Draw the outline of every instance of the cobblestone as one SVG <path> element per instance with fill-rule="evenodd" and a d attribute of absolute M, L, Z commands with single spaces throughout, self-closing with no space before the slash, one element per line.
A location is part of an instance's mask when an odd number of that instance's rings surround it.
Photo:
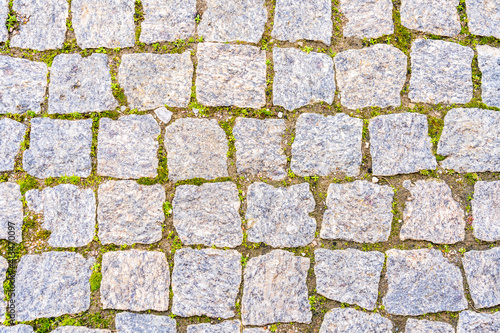
<path fill-rule="evenodd" d="M 466 0 L 466 8 L 469 30 L 471 34 L 483 36 L 492 36 L 496 38 L 500 38 L 500 5 L 498 2 L 486 0 Z"/>
<path fill-rule="evenodd" d="M 145 332 L 158 333 L 175 333 L 177 332 L 175 320 L 167 316 L 163 316 L 147 314 L 142 314 L 127 312 L 122 312 L 115 315 L 115 325 L 118 333 L 141 333 Z"/>
<path fill-rule="evenodd" d="M 207 323 L 203 324 L 191 325 L 187 327 L 187 333 L 237 333 L 241 332 L 241 325 L 239 320 L 234 320 L 232 321 L 226 321 L 219 324 L 209 324 Z"/>
<path fill-rule="evenodd" d="M 461 27 L 457 7 L 459 4 L 459 0 L 403 0 L 401 4 L 401 21 L 402 25 L 410 29 L 420 31 L 431 34 L 452 37 L 457 35 L 461 32 Z"/>
<path fill-rule="evenodd" d="M 484 103 L 489 106 L 500 108 L 500 84 L 498 80 L 500 76 L 500 48 L 496 48 L 485 45 L 477 45 L 476 48 L 478 55 L 478 62 L 479 68 L 482 74 L 481 81 L 481 96 Z"/>
<path fill-rule="evenodd" d="M 9 171 L 14 170 L 15 163 L 15 159 L 20 150 L 23 139 L 27 129 L 27 126 L 21 123 L 15 121 L 8 118 L 2 118 L 0 121 L 0 172 Z"/>
<path fill-rule="evenodd" d="M 349 308 L 335 308 L 326 313 L 322 324 L 319 333 L 360 333 L 365 332 L 388 333 L 392 332 L 393 325 L 389 319 L 383 317 L 376 313 L 367 313 Z"/>
<path fill-rule="evenodd" d="M 0 2 L 0 21 L 2 22 L 6 22 L 8 17 L 9 11 L 9 2 L 8 0 L 4 0 Z M 8 39 L 8 33 L 7 26 L 8 25 L 4 24 L 0 26 L 0 43 L 6 42 Z"/>
<path fill-rule="evenodd" d="M 460 313 L 459 318 L 457 329 L 457 333 L 495 333 L 500 331 L 500 313 L 480 313 L 468 310 Z"/>
<path fill-rule="evenodd" d="M 378 38 L 384 35 L 389 35 L 394 33 L 394 27 L 392 15 L 393 5 L 390 0 L 376 0 L 372 1 L 356 0 L 340 0 L 340 9 L 347 20 L 343 28 L 343 37 L 356 37 L 361 39 L 366 38 Z"/>
<path fill-rule="evenodd" d="M 474 187 L 473 199 L 471 200 L 473 221 L 472 224 L 474 235 L 477 239 L 490 242 L 500 240 L 500 226 L 498 222 L 500 221 L 500 181 L 484 182 L 486 181 L 477 181 Z"/>
<path fill-rule="evenodd" d="M 500 248 L 497 247 L 492 249 L 484 251 L 469 251 L 464 254 L 463 263 L 466 277 L 472 299 L 473 299 L 475 308 L 488 308 L 500 304 Z"/>
<path fill-rule="evenodd" d="M 0 239 L 4 239 L 9 240 L 9 225 L 14 227 L 14 230 L 11 230 L 10 235 L 10 240 L 16 243 L 20 243 L 22 239 L 23 209 L 23 205 L 21 201 L 22 197 L 20 190 L 20 186 L 18 184 L 10 182 L 2 182 L 0 185 L 0 218 L 1 224 L 0 235 Z"/>
<path fill-rule="evenodd" d="M 28 325 L 22 324 L 18 324 L 20 325 L 8 326 L 0 326 L 0 333 L 34 333 L 34 331 L 32 327 Z"/>
<path fill-rule="evenodd" d="M 54 329 L 56 330 L 51 331 L 51 333 L 112 333 L 112 331 L 111 330 L 103 329 L 96 329 L 79 326 L 64 326 Z"/>
<path fill-rule="evenodd" d="M 455 333 L 454 328 L 450 324 L 442 322 L 437 321 L 425 320 L 420 320 L 409 318 L 406 323 L 405 333 Z"/>

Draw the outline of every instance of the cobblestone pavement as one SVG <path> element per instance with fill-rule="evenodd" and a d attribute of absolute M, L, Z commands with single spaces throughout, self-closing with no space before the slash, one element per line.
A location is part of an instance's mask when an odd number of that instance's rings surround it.
<path fill-rule="evenodd" d="M 319 333 L 487 333 L 500 332 L 500 23 L 500 0 L 0 0 L 0 283 L 5 299 L 0 300 L 0 332 L 77 333 Z"/>

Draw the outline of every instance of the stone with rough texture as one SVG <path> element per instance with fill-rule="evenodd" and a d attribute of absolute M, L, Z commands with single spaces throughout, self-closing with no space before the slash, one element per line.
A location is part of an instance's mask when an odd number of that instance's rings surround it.
<path fill-rule="evenodd" d="M 99 185 L 98 194 L 99 203 L 97 211 L 97 217 L 99 229 L 98 235 L 102 244 L 130 245 L 135 243 L 152 244 L 160 241 L 162 234 L 162 225 L 165 219 L 162 206 L 166 199 L 165 190 L 160 184 L 148 186 L 137 184 L 135 181 L 123 180 L 121 181 L 109 181 Z"/>
<path fill-rule="evenodd" d="M 27 126 L 23 124 L 8 118 L 2 118 L 0 121 L 0 172 L 6 171 L 10 171 L 14 170 L 15 163 L 15 159 L 20 150 L 21 143 L 23 139 L 26 132 Z"/>
<path fill-rule="evenodd" d="M 359 174 L 362 157 L 362 152 L 361 148 L 362 140 L 363 120 L 351 117 L 342 113 L 325 117 L 319 114 L 306 113 L 299 116 L 296 123 L 295 137 L 292 147 L 292 156 L 290 168 L 296 175 L 303 176 L 311 176 L 315 175 L 326 176 L 333 172 L 339 172 L 344 173 L 348 176 L 356 176 Z"/>
<path fill-rule="evenodd" d="M 288 110 L 293 110 L 312 103 L 324 101 L 329 104 L 332 104 L 335 94 L 335 73 L 331 57 L 326 54 L 313 52 L 309 53 L 293 48 L 283 48 L 275 47 L 273 51 L 274 70 L 275 74 L 273 85 L 273 104 L 282 106 Z"/>
<path fill-rule="evenodd" d="M 9 11 L 9 0 L 1 0 L 0 3 L 0 22 L 6 22 L 8 17 Z M 0 43 L 6 42 L 8 38 L 8 31 L 6 25 L 7 24 L 1 24 L 0 27 Z"/>
<path fill-rule="evenodd" d="M 0 333 L 33 333 L 35 332 L 31 326 L 23 324 L 18 324 L 20 325 L 8 326 L 0 326 Z"/>
<path fill-rule="evenodd" d="M 409 29 L 416 30 L 431 34 L 451 37 L 459 34 L 461 30 L 461 26 L 457 8 L 459 4 L 459 0 L 403 0 L 401 3 L 400 14 L 401 12 L 401 24 Z"/>
<path fill-rule="evenodd" d="M 392 17 L 393 5 L 391 0 L 374 0 L 370 1 L 360 0 L 340 0 L 340 10 L 347 20 L 347 21 L 343 28 L 343 36 L 346 37 L 369 38 L 378 38 L 384 35 L 388 35 L 393 34 L 394 30 L 393 18 Z"/>
<path fill-rule="evenodd" d="M 18 184 L 10 182 L 0 182 L 0 239 L 6 239 L 19 244 L 22 240 L 23 209 L 22 198 L 20 187 Z"/>
<path fill-rule="evenodd" d="M 187 326 L 187 333 L 241 333 L 241 324 L 239 320 L 234 320 L 232 321 L 226 321 L 219 324 L 211 324 L 207 323 L 194 325 Z"/>
<path fill-rule="evenodd" d="M 67 28 L 66 23 L 68 17 L 69 5 L 68 0 L 17 0 L 12 2 L 12 10 L 15 12 L 20 24 L 17 29 L 18 33 L 12 35 L 10 45 L 12 47 L 42 51 L 50 49 L 58 49 L 63 47 Z"/>
<path fill-rule="evenodd" d="M 12 113 L 18 114 L 30 111 L 37 113 L 41 113 L 41 105 L 44 101 L 45 92 L 47 84 L 47 78 L 48 68 L 46 64 L 41 62 L 36 62 L 25 59 L 15 58 L 8 56 L 0 56 L 0 92 L 0 114 Z"/>
<path fill-rule="evenodd" d="M 102 118 L 100 121 L 97 150 L 97 173 L 100 175 L 128 179 L 137 179 L 143 177 L 156 177 L 158 165 L 158 149 L 159 145 L 158 140 L 161 130 L 157 122 L 152 115 L 148 114 L 144 115 L 133 115 L 123 116 L 116 120 L 108 118 Z"/>
<path fill-rule="evenodd" d="M 477 109 L 452 109 L 446 115 L 444 121 L 444 126 L 437 149 L 437 154 L 447 156 L 445 160 L 441 162 L 441 166 L 446 169 L 452 169 L 458 172 L 483 172 L 490 171 L 495 172 L 500 171 L 500 112 L 491 110 Z"/>
<path fill-rule="evenodd" d="M 473 96 L 472 67 L 472 60 L 475 52 L 470 48 L 454 43 L 440 40 L 418 39 L 413 42 L 411 49 L 411 67 L 410 88 L 408 96 L 412 102 L 416 102 L 436 104 L 440 103 L 453 104 L 464 104 L 469 102 Z"/>
<path fill-rule="evenodd" d="M 488 308 L 500 304 L 500 248 L 498 247 L 484 251 L 470 251 L 465 253 L 462 260 L 469 289 L 475 308 Z"/>
<path fill-rule="evenodd" d="M 205 183 L 200 186 L 190 185 L 180 185 L 176 189 L 174 198 L 172 202 L 173 210 L 173 224 L 180 238 L 185 245 L 191 245 L 202 244 L 206 246 L 228 247 L 233 248 L 241 244 L 243 237 L 243 232 L 241 226 L 241 218 L 239 214 L 240 202 L 237 189 L 236 184 L 229 182 L 219 182 L 217 183 Z"/>
<path fill-rule="evenodd" d="M 110 48 L 122 48 L 135 46 L 135 26 L 134 22 L 135 4 L 135 0 L 72 0 L 71 6 L 72 18 L 72 23 L 78 46 L 83 49 L 88 48 L 97 48 L 101 47 Z"/>
<path fill-rule="evenodd" d="M 144 20 L 141 24 L 141 33 L 139 38 L 140 42 L 148 44 L 165 41 L 170 42 L 181 39 L 186 40 L 195 34 L 196 0 L 142 0 L 142 4 L 144 13 Z"/>
<path fill-rule="evenodd" d="M 286 176 L 286 172 L 287 158 L 282 147 L 282 143 L 286 128 L 285 121 L 281 119 L 268 119 L 264 120 L 248 118 L 237 118 L 232 132 L 235 139 L 236 157 L 236 165 L 238 173 L 245 173 L 262 176 L 266 176 L 274 180 L 283 180 Z"/>
<path fill-rule="evenodd" d="M 197 55 L 198 63 L 196 73 L 196 94 L 198 102 L 207 106 L 230 106 L 255 108 L 259 108 L 264 106 L 266 102 L 265 89 L 266 91 L 266 53 L 256 46 L 209 43 L 200 43 L 197 47 Z"/>
<path fill-rule="evenodd" d="M 388 313 L 396 315 L 406 315 L 415 316 L 430 313 L 434 313 L 446 311 L 455 312 L 466 309 L 468 304 L 464 294 L 463 279 L 459 268 L 445 258 L 441 251 L 433 249 L 405 250 L 392 249 L 386 252 L 387 258 L 387 271 L 386 276 L 388 284 L 387 294 L 383 299 L 383 304 Z"/>
<path fill-rule="evenodd" d="M 177 120 L 165 128 L 164 144 L 167 152 L 167 162 L 169 173 L 169 179 L 174 181 L 185 180 L 195 178 L 213 179 L 228 176 L 227 163 L 228 141 L 225 132 L 219 125 L 215 119 L 203 119 L 183 118 Z"/>
<path fill-rule="evenodd" d="M 471 34 L 483 36 L 492 36 L 496 38 L 500 38 L 500 3 L 493 0 L 466 0 L 466 7 L 468 27 Z"/>
<path fill-rule="evenodd" d="M 0 256 L 0 295 L 4 295 L 4 282 L 6 279 L 6 275 L 9 265 L 8 260 L 3 257 Z M 0 320 L 3 321 L 5 320 L 7 301 L 3 300 L 3 297 L 0 301 Z M 0 331 L 1 333 L 1 329 L 0 327 Z"/>
<path fill-rule="evenodd" d="M 164 107 L 159 107 L 154 111 L 157 118 L 162 122 L 166 124 L 169 123 L 174 113 Z"/>
<path fill-rule="evenodd" d="M 176 325 L 176 321 L 168 316 L 164 316 L 148 314 L 142 314 L 127 312 L 122 312 L 115 315 L 115 325 L 118 333 L 142 333 L 146 332 L 157 333 L 177 333 Z"/>
<path fill-rule="evenodd" d="M 48 111 L 49 114 L 60 114 L 98 112 L 115 109 L 118 104 L 113 95 L 111 87 L 111 78 L 110 69 L 108 65 L 108 57 L 104 54 L 97 54 L 95 53 L 88 57 L 83 57 L 78 54 L 61 54 L 55 57 L 51 68 L 49 88 Z"/>
<path fill-rule="evenodd" d="M 90 328 L 79 326 L 61 326 L 50 332 L 53 333 L 112 333 L 112 331 L 111 330 L 103 329 L 98 329 Z"/>
<path fill-rule="evenodd" d="M 377 44 L 370 47 L 361 49 L 344 51 L 337 54 L 334 59 L 337 83 L 340 96 L 341 104 L 350 109 L 358 109 L 370 106 L 387 107 L 392 106 L 396 107 L 401 105 L 401 91 L 406 81 L 407 69 L 407 56 L 401 51 L 394 46 L 383 44 Z"/>
<path fill-rule="evenodd" d="M 500 48 L 496 48 L 485 45 L 477 45 L 476 49 L 478 53 L 478 62 L 479 68 L 482 74 L 481 83 L 481 95 L 483 103 L 489 106 L 500 108 L 500 79 L 499 81 L 500 73 Z"/>
<path fill-rule="evenodd" d="M 325 314 L 319 333 L 364 333 L 368 332 L 379 333 L 391 333 L 393 325 L 390 320 L 376 313 L 368 313 L 349 308 L 334 308 Z"/>
<path fill-rule="evenodd" d="M 91 153 L 92 137 L 92 119 L 78 120 L 66 120 L 46 118 L 34 118 L 31 120 L 30 143 L 29 148 L 24 152 L 23 159 L 23 167 L 26 172 L 35 177 L 42 178 L 68 176 L 89 177 L 92 167 Z"/>
<path fill-rule="evenodd" d="M 434 169 L 438 166 L 436 159 L 432 152 L 432 147 L 431 140 L 428 134 L 428 124 L 426 116 L 418 113 L 402 113 L 398 114 L 381 115 L 371 119 L 368 127 L 370 136 L 370 151 L 372 159 L 373 175 L 390 176 L 400 174 L 408 174 L 427 169 Z"/>
<path fill-rule="evenodd" d="M 306 279 L 310 264 L 310 259 L 296 256 L 289 252 L 281 250 L 274 250 L 270 253 L 249 259 L 244 272 L 244 282 L 241 313 L 242 321 L 244 325 L 260 326 L 278 322 L 288 322 L 311 323 L 312 315 L 308 298 Z"/>
<path fill-rule="evenodd" d="M 88 310 L 90 306 L 90 297 L 91 293 L 89 280 L 92 272 L 91 268 L 95 260 L 91 257 L 87 260 L 80 254 L 72 252 L 45 252 L 39 255 L 23 255 L 18 264 L 15 279 L 15 293 L 16 321 L 28 321 L 40 318 L 58 317 L 64 314 L 76 314 Z"/>
<path fill-rule="evenodd" d="M 500 332 L 500 312 L 492 313 L 480 313 L 468 310 L 460 313 L 459 318 L 457 329 L 457 333 L 495 333 Z"/>
<path fill-rule="evenodd" d="M 405 333 L 455 333 L 454 328 L 450 324 L 443 322 L 427 320 L 420 320 L 409 318 L 406 323 Z"/>
<path fill-rule="evenodd" d="M 243 331 L 243 333 L 269 333 L 270 331 L 268 329 L 260 328 L 244 328 Z"/>
<path fill-rule="evenodd" d="M 173 296 L 172 313 L 183 317 L 204 316 L 227 319 L 235 316 L 235 303 L 240 287 L 242 273 L 241 254 L 234 250 L 227 250 L 207 249 L 197 250 L 189 248 L 183 248 L 175 252 L 174 261 L 174 267 L 172 275 L 172 286 Z"/>
<path fill-rule="evenodd" d="M 257 243 L 262 242 L 273 247 L 300 247 L 305 246 L 312 242 L 315 236 L 316 226 L 316 220 L 309 215 L 315 209 L 315 202 L 308 183 L 304 183 L 287 187 L 278 187 L 260 182 L 256 182 L 249 186 L 247 195 L 246 226 L 248 237 L 248 241 Z"/>
<path fill-rule="evenodd" d="M 120 85 L 124 90 L 130 108 L 135 109 L 144 110 L 153 109 L 165 105 L 172 107 L 187 107 L 191 96 L 191 91 L 193 71 L 193 65 L 189 51 L 179 54 L 163 54 L 141 53 L 127 54 L 122 56 L 122 61 L 119 68 L 118 79 Z"/>
<path fill-rule="evenodd" d="M 475 182 L 473 200 L 471 200 L 473 221 L 472 224 L 474 236 L 478 239 L 491 242 L 500 240 L 500 181 L 493 181 L 489 182 L 481 181 Z"/>
<path fill-rule="evenodd" d="M 384 253 L 375 251 L 365 252 L 353 249 L 341 250 L 334 251 L 325 249 L 317 249 L 315 252 L 315 265 L 314 270 L 316 278 L 316 288 L 318 293 L 326 297 L 343 303 L 356 304 L 366 309 L 371 310 L 375 309 L 378 296 L 378 290 L 381 273 L 385 259 Z"/>
<path fill-rule="evenodd" d="M 168 263 L 165 254 L 161 252 L 151 251 L 130 250 L 128 251 L 114 251 L 104 253 L 102 259 L 102 279 L 100 289 L 100 298 L 103 309 L 112 309 L 138 311 L 154 310 L 159 311 L 167 311 L 169 300 L 170 272 Z"/>

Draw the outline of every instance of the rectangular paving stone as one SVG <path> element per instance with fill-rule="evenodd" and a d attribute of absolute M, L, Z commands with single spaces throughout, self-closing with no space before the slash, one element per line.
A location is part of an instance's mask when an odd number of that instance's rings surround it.
<path fill-rule="evenodd" d="M 359 243 L 374 243 L 387 241 L 390 235 L 393 215 L 392 210 L 392 205 L 394 194 L 392 188 L 386 185 L 382 186 L 363 180 L 358 180 L 354 182 L 343 184 L 337 184 L 333 183 L 329 185 L 326 202 L 327 208 L 324 214 L 320 233 L 320 237 L 324 239 L 339 239 L 358 242 Z"/>
<path fill-rule="evenodd" d="M 122 312 L 115 315 L 115 325 L 118 333 L 141 333 L 145 332 L 160 333 L 177 333 L 176 325 L 176 321 L 168 316 L 147 314 L 142 314 L 127 312 Z"/>
<path fill-rule="evenodd" d="M 473 198 L 471 201 L 473 221 L 472 224 L 474 235 L 474 237 L 481 240 L 490 242 L 500 240 L 500 181 L 493 181 L 489 182 L 481 181 L 475 182 Z"/>
<path fill-rule="evenodd" d="M 241 324 L 239 320 L 233 320 L 231 321 L 225 321 L 219 324 L 211 324 L 207 323 L 194 325 L 189 325 L 187 328 L 187 333 L 237 333 L 241 332 Z"/>
<path fill-rule="evenodd" d="M 34 177 L 41 178 L 68 176 L 88 177 L 91 172 L 92 119 L 78 120 L 66 120 L 46 118 L 35 118 L 31 119 L 30 146 L 24 153 L 23 158 L 23 167 L 26 172 Z"/>
<path fill-rule="evenodd" d="M 17 183 L 9 182 L 1 182 L 0 185 L 0 239 L 5 239 L 15 243 L 20 243 L 22 240 L 23 208 L 22 199 L 22 195 L 20 191 L 20 187 Z"/>
<path fill-rule="evenodd" d="M 489 106 L 500 108 L 500 82 L 498 78 L 500 77 L 500 48 L 496 48 L 485 45 L 477 45 L 476 48 L 478 55 L 478 62 L 479 68 L 482 74 L 481 83 L 481 95 L 483 103 Z"/>
<path fill-rule="evenodd" d="M 390 0 L 374 0 L 370 1 L 360 0 L 340 0 L 340 10 L 346 19 L 343 29 L 343 37 L 356 37 L 361 39 L 366 38 L 378 38 L 384 35 L 389 35 L 394 33 L 394 26 L 392 17 L 393 5 Z"/>
<path fill-rule="evenodd" d="M 376 313 L 368 313 L 349 308 L 334 308 L 325 314 L 323 321 L 320 328 L 319 333 L 362 333 L 366 332 L 387 333 L 391 333 L 393 326 L 390 320 Z"/>
<path fill-rule="evenodd" d="M 51 331 L 51 333 L 112 333 L 112 331 L 111 330 L 103 329 L 98 329 L 90 328 L 79 326 L 63 326 L 55 329 L 56 330 Z"/>
<path fill-rule="evenodd" d="M 200 43 L 197 47 L 197 56 L 198 62 L 196 74 L 196 94 L 198 102 L 207 106 L 230 106 L 255 108 L 259 108 L 264 106 L 266 102 L 265 89 L 266 91 L 266 55 L 264 51 L 255 46 L 222 44 L 212 43 Z"/>
<path fill-rule="evenodd" d="M 153 310 L 160 311 L 168 311 L 169 296 L 170 276 L 169 266 L 164 252 L 150 251 L 130 250 L 128 251 L 114 251 L 104 253 L 102 259 L 102 279 L 100 289 L 100 298 L 103 309 L 109 309 L 139 311 Z"/>
<path fill-rule="evenodd" d="M 22 324 L 17 324 L 19 325 L 9 326 L 0 326 L 0 333 L 34 333 L 34 331 L 32 327 L 28 325 Z"/>
<path fill-rule="evenodd" d="M 0 114 L 12 113 L 17 114 L 24 113 L 29 110 L 37 113 L 41 113 L 41 105 L 44 101 L 45 92 L 47 84 L 47 77 L 48 69 L 46 64 L 41 62 L 35 62 L 29 60 L 0 55 L 0 90 L 2 93 L 0 96 Z"/>
<path fill-rule="evenodd" d="M 462 46 L 456 43 L 439 40 L 421 39 L 417 39 L 412 44 L 410 57 L 411 59 L 411 67 L 410 88 L 408 96 L 412 102 L 437 104 L 441 103 L 452 104 L 464 104 L 469 102 L 473 96 L 472 69 L 472 60 L 475 52 L 469 47 Z"/>
<path fill-rule="evenodd" d="M 457 9 L 460 0 L 402 0 L 400 9 L 401 17 L 401 24 L 405 27 L 414 30 L 420 31 L 431 34 L 451 37 L 459 34 L 461 30 L 460 20 Z"/>
<path fill-rule="evenodd" d="M 2 118 L 0 121 L 0 172 L 6 171 L 10 171 L 14 170 L 15 162 L 16 157 L 19 152 L 21 147 L 21 143 L 23 140 L 26 132 L 27 126 L 21 123 L 8 118 Z"/>
<path fill-rule="evenodd" d="M 475 250 L 466 252 L 462 260 L 469 289 L 475 308 L 488 308 L 500 304 L 500 281 L 498 277 L 500 276 L 500 248 L 498 247 L 492 249 L 483 251 L 475 251 Z"/>
<path fill-rule="evenodd" d="M 455 329 L 448 323 L 430 320 L 420 320 L 409 318 L 406 323 L 405 333 L 455 333 Z"/>
<path fill-rule="evenodd" d="M 471 34 L 483 36 L 492 36 L 496 38 L 500 38 L 500 3 L 488 0 L 466 0 L 466 8 L 469 30 Z"/>
<path fill-rule="evenodd" d="M 0 295 L 5 295 L 4 290 L 4 283 L 6 279 L 6 274 L 9 267 L 9 264 L 6 258 L 0 256 Z M 5 320 L 6 308 L 7 304 L 8 306 L 8 302 L 2 299 L 0 302 L 0 320 L 4 321 Z M 1 329 L 0 327 L 0 331 L 1 333 Z"/>
<path fill-rule="evenodd" d="M 432 152 L 432 146 L 430 138 L 428 134 L 428 124 L 426 115 L 414 113 L 402 113 L 398 114 L 381 115 L 371 119 L 368 127 L 370 138 L 370 151 L 372 159 L 373 175 L 390 176 L 400 174 L 408 174 L 427 169 L 434 169 L 438 166 L 436 159 Z"/>
<path fill-rule="evenodd" d="M 0 22 L 6 22 L 8 17 L 9 9 L 9 0 L 1 0 L 0 3 Z M 1 24 L 0 27 L 0 42 L 6 42 L 8 38 L 8 32 L 6 24 Z"/>
<path fill-rule="evenodd" d="M 457 333 L 495 333 L 500 331 L 500 312 L 492 313 L 481 313 L 469 310 L 460 313 L 459 318 L 457 329 Z"/>
<path fill-rule="evenodd" d="M 458 172 L 473 172 L 500 171 L 500 112 L 496 111 L 480 109 L 464 109 L 461 108 L 449 110 L 444 119 L 444 126 L 437 149 L 437 154 L 448 157 L 440 163 L 443 168 L 448 169 L 452 169 Z"/>
<path fill-rule="evenodd" d="M 28 321 L 40 318 L 58 317 L 65 314 L 76 314 L 88 310 L 90 306 L 90 277 L 92 272 L 91 268 L 95 260 L 92 258 L 86 259 L 80 254 L 72 252 L 62 252 L 56 251 L 33 255 L 23 255 L 18 264 L 15 279 L 15 293 L 16 321 Z"/>
<path fill-rule="evenodd" d="M 49 87 L 48 114 L 60 114 L 98 112 L 114 109 L 119 106 L 113 95 L 111 87 L 111 77 L 107 55 L 95 53 L 88 57 L 83 57 L 78 54 L 61 54 L 56 56 L 52 64 Z"/>

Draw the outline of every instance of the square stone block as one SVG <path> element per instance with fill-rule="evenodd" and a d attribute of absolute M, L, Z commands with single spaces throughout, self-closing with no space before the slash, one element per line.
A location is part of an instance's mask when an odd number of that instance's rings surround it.
<path fill-rule="evenodd" d="M 23 140 L 26 132 L 27 126 L 21 123 L 8 118 L 2 118 L 0 121 L 0 172 L 9 171 L 14 170 L 16 157 L 20 150 L 21 143 Z"/>
<path fill-rule="evenodd" d="M 496 48 L 485 45 L 477 45 L 476 48 L 478 55 L 478 62 L 479 68 L 482 74 L 481 83 L 481 96 L 484 103 L 489 106 L 500 108 L 500 80 L 498 79 L 500 76 L 500 48 Z"/>
<path fill-rule="evenodd" d="M 360 0 L 340 0 L 340 10 L 347 20 L 343 28 L 343 37 L 356 37 L 361 39 L 366 38 L 378 38 L 384 35 L 389 35 L 394 33 L 394 26 L 392 17 L 393 5 L 391 0 L 374 0 L 370 1 Z"/>
<path fill-rule="evenodd" d="M 10 240 L 10 242 L 19 243 L 22 241 L 23 209 L 22 196 L 20 191 L 20 187 L 17 183 L 9 182 L 0 182 L 0 239 Z"/>
<path fill-rule="evenodd" d="M 475 308 L 489 308 L 500 304 L 500 282 L 498 278 L 500 274 L 500 247 L 496 247 L 492 249 L 483 251 L 470 251 L 465 253 L 462 260 L 468 285 Z"/>
<path fill-rule="evenodd" d="M 460 313 L 459 318 L 457 329 L 457 333 L 494 333 L 500 331 L 500 312 L 492 313 L 481 313 L 469 310 Z"/>
<path fill-rule="evenodd" d="M 401 24 L 410 29 L 420 31 L 431 34 L 452 37 L 458 35 L 461 30 L 461 26 L 457 8 L 459 4 L 459 0 L 402 0 L 400 9 L 401 17 Z"/>
<path fill-rule="evenodd" d="M 483 36 L 492 36 L 496 38 L 500 38 L 500 3 L 489 0 L 466 0 L 466 8 L 469 30 L 471 34 Z"/>
<path fill-rule="evenodd" d="M 471 199 L 473 221 L 472 223 L 474 236 L 478 239 L 491 242 L 500 240 L 500 181 L 493 181 L 489 182 L 481 181 L 477 181 L 474 187 L 473 201 Z"/>
<path fill-rule="evenodd" d="M 219 324 L 211 324 L 207 323 L 194 325 L 187 326 L 187 333 L 237 333 L 241 332 L 241 324 L 239 320 L 234 320 L 232 321 L 225 321 Z"/>
<path fill-rule="evenodd" d="M 176 321 L 168 316 L 147 314 L 141 314 L 129 312 L 122 312 L 115 315 L 115 324 L 116 328 L 119 333 L 142 333 L 146 332 L 157 333 L 177 333 L 176 325 Z"/>
<path fill-rule="evenodd" d="M 358 333 L 365 332 L 388 333 L 393 332 L 393 326 L 391 320 L 383 317 L 377 313 L 369 313 L 349 308 L 334 308 L 325 314 L 324 318 L 319 331 L 321 333 Z"/>
<path fill-rule="evenodd" d="M 450 324 L 443 322 L 428 320 L 420 320 L 409 318 L 406 323 L 405 333 L 455 333 L 455 329 Z"/>

